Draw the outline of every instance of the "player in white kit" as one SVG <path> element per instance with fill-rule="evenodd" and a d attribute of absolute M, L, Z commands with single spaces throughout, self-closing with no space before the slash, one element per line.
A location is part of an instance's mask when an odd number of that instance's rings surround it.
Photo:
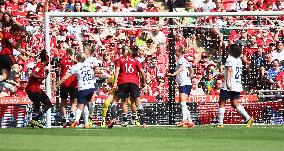
<path fill-rule="evenodd" d="M 220 92 L 219 102 L 218 117 L 219 123 L 214 127 L 223 128 L 223 124 L 225 109 L 225 104 L 227 100 L 230 100 L 231 102 L 232 107 L 236 109 L 245 119 L 247 124 L 246 127 L 251 127 L 254 121 L 254 119 L 248 115 L 248 114 L 242 105 L 239 104 L 238 101 L 240 97 L 240 92 L 243 91 L 241 77 L 242 79 L 242 68 L 243 66 L 241 57 L 242 53 L 242 50 L 240 46 L 236 44 L 234 44 L 230 46 L 229 55 L 227 59 L 226 58 L 225 69 L 225 75 L 224 73 L 225 79 L 222 88 Z"/>
<path fill-rule="evenodd" d="M 64 77 L 60 80 L 56 86 L 56 88 L 73 74 L 75 74 L 78 80 L 78 95 L 77 99 L 78 99 L 77 109 L 75 115 L 75 119 L 74 123 L 70 126 L 70 128 L 74 128 L 79 124 L 79 120 L 82 112 L 90 112 L 88 111 L 83 111 L 87 109 L 86 107 L 84 110 L 85 105 L 88 104 L 96 90 L 95 85 L 96 82 L 93 67 L 97 65 L 97 64 L 85 61 L 87 56 L 83 53 L 78 53 L 76 56 L 78 63 L 70 68 Z M 84 122 L 85 126 L 84 125 L 85 128 L 89 128 L 88 119 L 85 114 Z"/>
<path fill-rule="evenodd" d="M 179 86 L 179 100 L 181 104 L 182 112 L 182 121 L 178 123 L 177 122 L 177 126 L 182 127 L 194 127 L 194 124 L 191 118 L 190 112 L 186 103 L 188 101 L 188 97 L 191 91 L 192 86 L 191 79 L 191 78 L 193 74 L 193 70 L 191 65 L 184 57 L 184 53 L 186 53 L 182 50 L 178 51 L 177 50 L 176 54 L 178 58 L 177 66 L 176 67 L 176 71 L 173 73 L 168 73 L 169 76 L 176 76 L 176 80 Z"/>

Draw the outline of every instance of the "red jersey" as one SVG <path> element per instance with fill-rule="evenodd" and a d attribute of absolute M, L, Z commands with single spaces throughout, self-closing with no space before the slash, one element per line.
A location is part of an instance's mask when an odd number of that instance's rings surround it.
<path fill-rule="evenodd" d="M 64 77 L 71 66 L 75 65 L 75 62 L 71 61 L 68 57 L 64 56 L 61 60 L 60 63 L 60 67 L 61 71 L 60 74 L 60 78 L 63 78 Z M 68 87 L 77 88 L 78 82 L 78 81 L 75 75 L 71 75 L 73 76 L 69 77 L 66 81 L 61 84 L 61 87 Z"/>
<path fill-rule="evenodd" d="M 8 32 L 6 32 L 3 34 L 3 38 L 0 44 L 1 44 L 0 49 L 0 55 L 12 55 L 13 53 L 13 49 L 16 42 L 16 38 L 11 34 Z"/>
<path fill-rule="evenodd" d="M 41 78 L 30 77 L 28 83 L 26 87 L 26 91 L 29 92 L 40 92 L 43 90 L 40 87 L 41 84 L 42 86 L 42 81 L 45 79 Z M 35 67 L 34 67 L 32 72 L 36 75 L 41 77 L 45 76 L 46 72 L 45 70 L 45 66 L 42 62 L 38 62 Z"/>
<path fill-rule="evenodd" d="M 284 88 L 284 71 L 280 71 L 282 72 L 279 72 L 275 79 L 275 81 L 280 81 L 281 87 L 282 88 Z"/>
<path fill-rule="evenodd" d="M 141 63 L 139 61 L 132 57 L 127 57 L 129 58 L 124 57 L 120 57 L 116 62 L 116 67 L 120 67 L 120 72 L 118 76 L 118 85 L 119 85 L 127 83 L 132 83 L 138 85 L 139 85 L 139 77 L 138 72 L 142 67 Z"/>

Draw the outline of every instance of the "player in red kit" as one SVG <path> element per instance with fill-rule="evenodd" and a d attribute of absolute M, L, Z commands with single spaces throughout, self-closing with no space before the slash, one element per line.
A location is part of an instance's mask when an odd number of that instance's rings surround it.
<path fill-rule="evenodd" d="M 70 116 L 70 120 L 71 124 L 73 122 L 74 112 L 76 111 L 77 99 L 77 91 L 78 81 L 75 75 L 73 75 L 70 77 L 64 82 L 60 85 L 60 90 L 61 106 L 62 118 L 63 128 L 66 128 L 67 120 L 66 108 L 68 95 L 70 96 L 71 110 Z M 60 68 L 59 74 L 60 72 L 60 78 L 62 79 L 66 74 L 70 67 L 76 64 L 76 62 L 74 58 L 75 52 L 75 50 L 71 48 L 69 48 L 68 50 L 67 48 L 67 53 L 60 61 L 59 70 Z"/>
<path fill-rule="evenodd" d="M 35 67 L 34 67 L 30 77 L 28 83 L 26 87 L 26 91 L 29 98 L 33 103 L 33 112 L 31 124 L 32 127 L 36 127 L 43 128 L 43 125 L 38 122 L 38 121 L 44 114 L 52 105 L 50 99 L 40 87 L 40 85 L 42 85 L 43 80 L 46 79 L 46 78 L 48 74 L 48 70 L 45 68 L 48 64 L 48 57 L 45 50 L 42 50 L 39 56 L 40 56 L 41 61 L 37 63 Z M 40 111 L 41 104 L 43 104 L 42 109 L 42 111 Z"/>
<path fill-rule="evenodd" d="M 130 95 L 130 100 L 131 102 L 136 104 L 140 118 L 140 124 L 146 127 L 146 125 L 144 119 L 144 109 L 141 103 L 140 99 L 139 78 L 140 80 L 139 74 L 139 72 L 142 77 L 142 87 L 143 87 L 146 80 L 144 71 L 143 71 L 141 63 L 136 59 L 133 56 L 132 50 L 127 46 L 123 46 L 122 51 L 123 56 L 117 59 L 116 66 L 114 85 L 113 84 L 114 89 L 117 89 L 117 91 L 113 101 L 111 107 L 112 122 L 108 125 L 108 128 L 112 128 L 115 123 L 116 125 L 116 113 L 118 100 L 120 100 L 120 98 L 123 103 L 122 105 L 123 115 L 123 125 L 127 123 L 127 102 L 125 101 Z"/>

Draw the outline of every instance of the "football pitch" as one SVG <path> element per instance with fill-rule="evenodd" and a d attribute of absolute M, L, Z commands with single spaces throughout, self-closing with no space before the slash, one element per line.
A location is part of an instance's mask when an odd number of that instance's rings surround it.
<path fill-rule="evenodd" d="M 64 129 L 60 128 L 44 129 L 18 128 L 4 129 L 0 129 L 0 151 L 94 151 L 175 151 L 284 151 L 284 125 L 277 126 L 273 125 L 265 126 L 255 126 L 252 128 L 246 128 L 242 125 L 236 126 L 227 126 L 223 129 L 218 129 L 211 126 L 198 126 L 194 128 L 160 127 L 154 127 L 144 128 L 136 127 L 107 129 L 103 128 L 85 129 L 78 128 L 74 129 Z"/>

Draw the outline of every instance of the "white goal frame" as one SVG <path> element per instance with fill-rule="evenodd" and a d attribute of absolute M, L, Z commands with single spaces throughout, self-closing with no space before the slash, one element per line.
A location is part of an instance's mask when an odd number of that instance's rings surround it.
<path fill-rule="evenodd" d="M 244 12 L 181 12 L 128 12 L 121 12 L 117 13 L 109 12 L 45 12 L 44 17 L 45 40 L 45 48 L 49 56 L 50 56 L 50 34 L 49 36 L 50 28 L 50 18 L 55 17 L 166 17 L 170 18 L 175 17 L 192 17 L 213 16 L 279 16 L 284 15 L 284 11 L 246 11 Z M 49 73 L 46 79 L 46 93 L 49 98 L 51 98 L 51 77 Z M 49 109 L 46 114 L 47 115 L 46 120 L 46 126 L 47 128 L 51 128 L 51 109 Z M 49 66 L 50 64 L 50 58 L 49 60 Z"/>

